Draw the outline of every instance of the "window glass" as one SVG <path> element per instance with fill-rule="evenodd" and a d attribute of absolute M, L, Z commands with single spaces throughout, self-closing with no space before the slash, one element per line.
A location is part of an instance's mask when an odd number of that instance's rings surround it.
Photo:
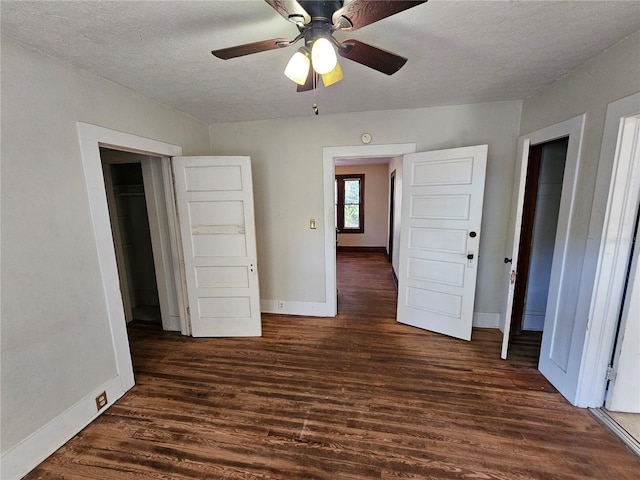
<path fill-rule="evenodd" d="M 364 233 L 364 174 L 353 174 L 351 175 L 336 175 L 335 188 L 335 220 L 336 228 L 342 233 Z"/>

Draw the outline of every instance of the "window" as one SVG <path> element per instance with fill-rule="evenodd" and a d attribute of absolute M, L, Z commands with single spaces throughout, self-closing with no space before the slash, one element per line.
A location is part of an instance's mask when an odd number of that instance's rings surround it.
<path fill-rule="evenodd" d="M 340 233 L 364 233 L 364 174 L 352 174 L 350 175 L 336 175 L 335 180 L 335 197 L 336 227 Z"/>

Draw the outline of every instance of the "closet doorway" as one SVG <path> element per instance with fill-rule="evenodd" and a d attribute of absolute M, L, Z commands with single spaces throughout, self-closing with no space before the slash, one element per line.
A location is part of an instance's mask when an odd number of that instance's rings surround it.
<path fill-rule="evenodd" d="M 529 354 L 537 363 L 545 321 L 545 317 L 556 237 L 569 137 L 559 139 L 531 146 L 529 152 L 520 241 L 516 280 L 511 321 L 512 348 L 527 349 Z"/>
<path fill-rule="evenodd" d="M 165 330 L 181 330 L 177 290 L 173 267 L 174 261 L 168 225 L 170 213 L 167 208 L 162 165 L 163 158 L 104 148 L 100 148 L 103 174 L 122 299 L 126 322 L 141 321 L 158 323 Z"/>

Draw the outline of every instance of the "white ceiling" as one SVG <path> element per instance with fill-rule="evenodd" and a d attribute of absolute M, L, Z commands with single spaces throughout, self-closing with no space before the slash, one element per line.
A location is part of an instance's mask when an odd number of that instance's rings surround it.
<path fill-rule="evenodd" d="M 223 61 L 212 56 L 210 50 L 276 37 L 293 38 L 298 30 L 262 1 L 248 0 L 222 1 L 1 1 L 1 34 L 18 43 L 104 77 L 156 101 L 210 123 L 313 115 L 314 92 L 296 93 L 294 84 L 281 74 L 295 47 Z M 354 38 L 408 57 L 409 61 L 396 75 L 388 76 L 341 58 L 345 80 L 328 88 L 320 87 L 317 94 L 321 114 L 420 107 L 519 99 L 526 98 L 640 28 L 640 1 L 431 1 L 348 34 L 336 33 L 336 39 Z"/>

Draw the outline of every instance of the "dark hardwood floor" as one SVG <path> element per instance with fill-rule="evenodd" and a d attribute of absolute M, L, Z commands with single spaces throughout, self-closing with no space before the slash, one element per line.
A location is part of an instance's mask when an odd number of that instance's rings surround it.
<path fill-rule="evenodd" d="M 137 385 L 99 418 L 25 478 L 30 479 L 347 479 L 412 480 L 425 479 L 577 479 L 619 480 L 640 478 L 640 460 L 586 410 L 573 407 L 537 372 L 532 354 L 515 349 L 508 361 L 499 360 L 501 333 L 491 330 L 475 329 L 472 342 L 460 341 L 395 323 L 395 297 L 389 265 L 383 254 L 339 254 L 339 314 L 335 319 L 263 315 L 263 338 L 195 339 L 161 331 L 151 324 L 133 324 L 129 330 Z"/>

